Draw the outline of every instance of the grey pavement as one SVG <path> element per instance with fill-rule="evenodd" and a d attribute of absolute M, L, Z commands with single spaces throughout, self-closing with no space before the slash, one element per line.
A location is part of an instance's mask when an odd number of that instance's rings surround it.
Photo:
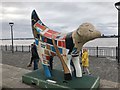
<path fill-rule="evenodd" d="M 0 64 L 0 68 L 2 65 L 2 87 L 5 88 L 28 88 L 26 89 L 31 88 L 36 88 L 29 85 L 25 85 L 27 84 L 22 83 L 22 75 L 23 75 L 27 73 L 31 72 L 31 70 L 27 70 L 25 69 L 12 66 L 3 64 Z M 118 88 L 118 83 L 110 81 L 104 80 L 101 79 L 100 82 L 100 88 Z"/>
<path fill-rule="evenodd" d="M 106 57 L 107 58 L 100 57 L 96 58 L 98 57 L 89 57 L 90 64 L 89 68 L 92 75 L 94 76 L 98 76 L 102 79 L 108 80 L 109 81 L 118 82 L 119 77 L 118 79 L 118 74 L 119 75 L 120 75 L 119 66 L 117 63 L 116 59 L 109 57 L 110 58 Z M 30 70 L 34 69 L 32 68 L 34 67 L 27 68 L 27 66 L 30 61 L 31 53 L 29 52 L 17 52 L 13 53 L 9 52 L 2 52 L 2 63 L 5 64 L 13 66 L 22 68 Z M 56 56 L 53 61 L 54 62 L 53 64 L 53 68 L 62 70 L 62 66 L 60 61 Z M 40 69 L 41 67 L 41 63 L 39 63 Z"/>
<path fill-rule="evenodd" d="M 1 63 L 0 66 L 2 65 L 2 72 L 1 71 L 0 73 L 2 73 L 3 76 L 2 79 L 2 86 L 4 87 L 21 88 L 34 88 L 31 86 L 27 85 L 23 83 L 22 84 L 21 78 L 22 80 L 22 75 L 24 75 L 26 73 L 31 72 L 31 71 L 33 67 L 29 68 L 27 68 L 27 65 L 30 60 L 30 56 L 32 55 L 28 52 L 16 52 L 12 54 L 11 52 L 2 52 L 2 64 Z M 100 88 L 117 88 L 119 87 L 118 83 L 119 69 L 118 65 L 115 59 L 114 58 L 110 58 L 106 57 L 107 58 L 101 58 L 91 57 L 89 58 L 90 60 L 90 70 L 92 74 L 92 75 L 97 76 L 99 76 L 101 78 L 100 83 Z M 56 56 L 54 59 L 54 68 L 58 69 L 62 69 L 62 67 L 60 61 Z M 41 68 L 41 66 L 39 63 L 39 67 Z M 14 83 L 11 83 L 12 82 Z"/>
<path fill-rule="evenodd" d="M 12 66 L 3 64 L 0 64 L 1 67 L 2 65 L 2 88 L 32 88 L 32 87 L 23 83 L 22 82 L 22 75 L 24 75 L 24 74 L 32 71 L 28 70 L 25 69 Z"/>

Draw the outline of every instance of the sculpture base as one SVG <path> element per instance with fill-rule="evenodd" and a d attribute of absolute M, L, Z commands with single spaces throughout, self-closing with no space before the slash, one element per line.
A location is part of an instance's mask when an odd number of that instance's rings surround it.
<path fill-rule="evenodd" d="M 39 87 L 43 89 L 48 88 L 48 89 L 51 88 L 65 88 L 70 90 L 70 89 L 74 90 L 82 88 L 85 89 L 89 89 L 87 90 L 91 89 L 93 90 L 93 89 L 95 90 L 99 88 L 100 80 L 100 78 L 99 77 L 95 77 L 87 75 L 83 75 L 83 77 L 81 78 L 72 77 L 72 80 L 68 81 L 65 81 L 64 78 L 64 73 L 61 71 L 57 70 L 53 70 L 52 73 L 52 78 L 46 78 L 44 75 L 44 71 L 41 69 L 37 69 L 39 70 L 36 70 L 32 72 L 26 74 L 22 76 L 22 79 L 23 83 L 29 84 L 30 85 L 34 85 Z"/>

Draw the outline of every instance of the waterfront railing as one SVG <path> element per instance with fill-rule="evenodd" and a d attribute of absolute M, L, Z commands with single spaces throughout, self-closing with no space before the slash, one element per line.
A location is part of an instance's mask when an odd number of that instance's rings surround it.
<path fill-rule="evenodd" d="M 14 53 L 15 52 L 30 52 L 31 50 L 30 44 L 29 46 L 27 45 L 17 45 L 13 46 Z M 4 51 L 12 51 L 12 45 L 1 45 L 1 50 Z"/>
<path fill-rule="evenodd" d="M 103 57 L 113 57 L 117 58 L 118 57 L 117 53 L 118 51 L 118 47 L 84 47 L 88 49 L 89 55 L 90 56 Z M 18 45 L 14 46 L 14 52 L 31 52 L 31 47 L 27 45 Z M 12 46 L 10 45 L 1 45 L 1 50 L 4 51 L 12 51 Z"/>

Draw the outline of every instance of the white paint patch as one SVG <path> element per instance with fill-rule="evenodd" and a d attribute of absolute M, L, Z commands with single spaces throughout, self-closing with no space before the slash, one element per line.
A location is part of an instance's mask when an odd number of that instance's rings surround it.
<path fill-rule="evenodd" d="M 54 83 L 54 84 L 58 82 L 48 79 L 47 81 L 46 79 L 47 82 Z"/>

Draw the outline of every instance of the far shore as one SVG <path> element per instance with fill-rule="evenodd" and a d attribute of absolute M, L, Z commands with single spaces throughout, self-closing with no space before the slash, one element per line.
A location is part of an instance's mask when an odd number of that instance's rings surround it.
<path fill-rule="evenodd" d="M 116 35 L 110 35 L 108 36 L 102 36 L 98 38 L 118 38 L 118 36 Z M 33 38 L 14 38 L 14 40 L 31 40 L 35 38 Z M 1 39 L 0 40 L 11 40 L 11 38 L 3 38 Z"/>

